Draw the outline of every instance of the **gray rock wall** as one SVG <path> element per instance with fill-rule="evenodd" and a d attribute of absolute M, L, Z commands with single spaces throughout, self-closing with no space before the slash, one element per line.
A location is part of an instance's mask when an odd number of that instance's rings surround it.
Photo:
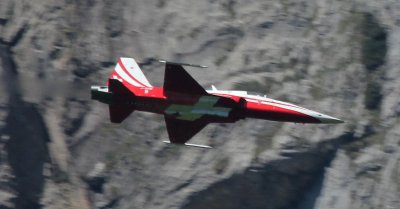
<path fill-rule="evenodd" d="M 253 1 L 221 0 L 199 1 L 190 0 L 118 1 L 26 1 L 4 0 L 0 2 L 0 43 L 2 87 L 0 91 L 0 208 L 27 208 L 22 203 L 41 208 L 206 208 L 317 208 L 399 208 L 399 135 L 398 126 L 400 83 L 397 78 L 399 73 L 399 3 L 395 1 L 317 1 L 311 0 Z M 121 125 L 109 124 L 107 107 L 90 100 L 88 91 L 90 84 L 103 84 L 119 56 L 134 57 L 145 64 L 143 70 L 153 85 L 162 85 L 163 66 L 148 62 L 152 57 L 208 65 L 209 69 L 187 69 L 205 88 L 214 83 L 220 89 L 243 88 L 267 93 L 270 97 L 291 102 L 344 119 L 346 123 L 342 125 L 313 125 L 291 124 L 246 119 L 234 124 L 210 125 L 193 139 L 193 143 L 213 145 L 215 150 L 203 150 L 168 146 L 162 143 L 167 137 L 162 117 L 145 113 L 135 112 Z M 377 53 L 384 61 L 370 72 L 365 66 L 364 53 L 379 40 L 386 42 L 386 53 Z M 370 30 L 363 30 L 369 15 L 375 20 L 376 27 L 385 37 L 371 35 Z M 379 98 L 375 106 L 366 105 L 370 98 Z M 34 172 L 27 176 L 22 173 L 27 169 Z"/>

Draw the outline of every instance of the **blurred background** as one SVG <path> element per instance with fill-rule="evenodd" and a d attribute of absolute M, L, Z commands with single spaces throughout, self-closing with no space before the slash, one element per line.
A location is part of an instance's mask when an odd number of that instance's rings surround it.
<path fill-rule="evenodd" d="M 0 0 L 0 209 L 7 209 L 73 209 L 129 209 L 134 208 L 175 209 L 255 209 L 400 208 L 400 119 L 400 2 L 393 0 L 205 0 L 61 0 Z M 336 125 L 305 125 L 248 119 L 232 124 L 212 124 L 193 138 L 191 142 L 215 147 L 210 150 L 170 146 L 161 142 L 168 138 L 162 116 L 135 111 L 124 123 L 115 125 L 109 122 L 107 106 L 90 100 L 89 85 L 103 85 L 119 57 L 135 57 L 153 85 L 162 85 L 164 66 L 150 61 L 154 57 L 174 61 L 208 65 L 207 69 L 187 68 L 188 72 L 206 88 L 213 84 L 220 89 L 240 89 L 265 93 L 272 98 L 290 102 L 343 119 L 347 123 Z"/>

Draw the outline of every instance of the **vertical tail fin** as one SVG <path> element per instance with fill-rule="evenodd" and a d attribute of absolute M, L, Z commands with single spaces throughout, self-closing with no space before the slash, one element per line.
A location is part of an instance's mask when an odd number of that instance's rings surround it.
<path fill-rule="evenodd" d="M 142 91 L 141 89 L 144 88 L 152 88 L 152 86 L 149 82 L 136 62 L 133 58 L 122 58 L 122 57 L 118 59 L 118 63 L 116 65 L 109 78 L 110 79 L 115 79 L 120 81 L 127 88 L 132 92 L 140 95 Z"/>

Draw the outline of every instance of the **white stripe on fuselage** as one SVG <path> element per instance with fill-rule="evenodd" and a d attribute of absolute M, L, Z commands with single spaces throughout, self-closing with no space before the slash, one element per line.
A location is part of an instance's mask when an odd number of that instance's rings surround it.
<path fill-rule="evenodd" d="M 324 116 L 326 116 L 322 114 L 299 106 L 289 103 L 280 101 L 265 97 L 261 96 L 253 95 L 248 95 L 247 92 L 243 91 L 231 91 L 211 90 L 207 90 L 208 93 L 217 95 L 222 96 L 226 95 L 227 96 L 235 96 L 244 98 L 246 101 L 255 103 L 259 103 L 273 106 L 290 110 L 302 113 L 306 115 L 308 115 L 317 119 Z"/>

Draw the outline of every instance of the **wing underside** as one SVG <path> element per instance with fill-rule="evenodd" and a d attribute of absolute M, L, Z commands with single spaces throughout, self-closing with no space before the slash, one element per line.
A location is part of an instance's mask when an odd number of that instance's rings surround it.
<path fill-rule="evenodd" d="M 177 64 L 175 64 L 167 63 L 165 69 L 164 86 L 164 90 L 166 94 L 173 93 L 177 93 L 195 95 L 208 95 L 208 94 L 201 85 L 199 85 L 197 81 L 191 77 L 181 65 Z"/>
<path fill-rule="evenodd" d="M 165 117 L 166 127 L 167 125 L 167 130 L 171 143 L 182 144 L 186 143 L 188 141 L 201 130 L 208 124 L 207 122 L 200 120 L 192 121 L 188 121 L 176 119 L 175 118 Z"/>

